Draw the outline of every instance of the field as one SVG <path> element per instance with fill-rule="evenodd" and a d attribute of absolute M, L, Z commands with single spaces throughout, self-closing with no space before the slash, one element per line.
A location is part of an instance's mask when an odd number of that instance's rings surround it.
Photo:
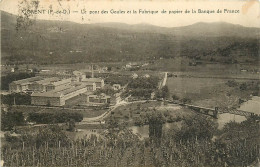
<path fill-rule="evenodd" d="M 172 59 L 164 59 L 158 60 L 153 63 L 151 63 L 147 66 L 145 68 L 149 70 L 156 71 L 164 71 L 173 72 L 174 74 L 181 75 L 187 75 L 197 77 L 220 77 L 225 78 L 223 77 L 232 78 L 250 78 L 259 79 L 259 66 L 256 61 L 256 64 L 232 64 L 214 63 L 203 61 L 199 64 L 195 66 L 190 66 L 189 63 L 190 59 L 185 58 L 181 57 L 176 57 Z M 242 70 L 247 70 L 245 71 L 240 71 Z"/>
<path fill-rule="evenodd" d="M 250 96 L 251 90 L 241 91 L 239 88 L 239 84 L 243 83 L 248 82 L 253 82 L 247 80 L 237 79 L 236 80 L 232 79 L 209 78 L 200 78 L 190 77 L 192 78 L 184 77 L 174 77 L 172 78 L 168 78 L 167 85 L 169 88 L 171 96 L 174 95 L 180 98 L 180 99 L 185 98 L 191 99 L 191 103 L 197 105 L 214 108 L 215 107 L 220 107 L 224 106 L 227 107 L 231 107 L 235 106 L 237 107 L 239 99 L 246 99 Z M 238 86 L 228 86 L 226 82 L 232 80 L 238 83 Z M 253 81 L 254 83 L 258 81 Z"/>

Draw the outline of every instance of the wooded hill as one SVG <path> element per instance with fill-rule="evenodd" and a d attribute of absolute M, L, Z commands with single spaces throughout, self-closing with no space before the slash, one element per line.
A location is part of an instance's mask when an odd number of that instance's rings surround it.
<path fill-rule="evenodd" d="M 203 57 L 207 60 L 212 60 L 216 59 L 220 62 L 225 62 L 227 56 L 236 62 L 258 62 L 259 52 L 259 28 L 250 28 L 222 22 L 216 23 L 198 23 L 183 27 L 166 28 L 145 24 L 130 25 L 119 23 L 81 24 L 72 22 L 60 21 L 32 20 L 32 25 L 25 26 L 17 24 L 17 16 L 1 11 L 1 35 L 2 57 L 2 64 L 23 63 L 35 63 L 44 64 L 88 62 L 113 61 L 113 62 L 122 61 L 136 61 L 145 60 L 147 61 L 162 58 L 171 58 L 179 56 L 183 56 L 193 58 Z"/>

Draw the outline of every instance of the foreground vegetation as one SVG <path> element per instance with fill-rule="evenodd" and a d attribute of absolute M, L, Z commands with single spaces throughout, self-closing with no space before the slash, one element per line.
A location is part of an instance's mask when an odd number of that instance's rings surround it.
<path fill-rule="evenodd" d="M 1 115 L 1 130 L 4 131 L 16 131 L 16 127 L 21 126 L 28 125 L 28 123 L 47 124 L 64 123 L 68 123 L 72 121 L 79 122 L 83 121 L 83 116 L 81 113 L 77 112 L 63 112 L 65 111 L 57 112 L 29 112 L 26 116 L 26 120 L 24 114 L 25 113 L 18 111 L 11 111 L 7 112 L 2 110 Z"/>
<path fill-rule="evenodd" d="M 26 93 L 11 93 L 13 94 L 1 95 L 1 102 L 2 104 L 6 104 L 10 106 L 13 105 L 30 105 L 31 103 L 31 95 Z"/>
<path fill-rule="evenodd" d="M 237 123 L 231 122 L 226 124 L 223 130 L 218 130 L 216 125 L 210 118 L 199 115 L 196 115 L 185 120 L 180 130 L 173 129 L 160 135 L 150 135 L 150 139 L 145 140 L 141 140 L 124 126 L 119 124 L 111 119 L 107 125 L 108 130 L 98 136 L 93 135 L 86 138 L 73 141 L 68 138 L 59 126 L 53 125 L 39 129 L 33 132 L 29 129 L 23 131 L 20 136 L 16 136 L 6 135 L 5 139 L 8 143 L 2 148 L 3 154 L 4 166 L 159 166 L 237 166 L 247 166 L 256 162 L 260 155 L 259 149 L 260 147 L 260 133 L 259 118 L 252 117 L 241 123 Z M 155 115 L 154 119 L 150 119 L 150 121 L 160 121 L 160 115 Z M 157 127 L 157 132 L 160 133 L 160 128 Z"/>

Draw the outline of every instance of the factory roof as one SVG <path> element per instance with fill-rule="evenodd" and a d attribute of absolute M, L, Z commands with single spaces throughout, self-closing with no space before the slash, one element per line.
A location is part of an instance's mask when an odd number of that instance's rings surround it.
<path fill-rule="evenodd" d="M 32 93 L 32 95 L 30 96 L 36 97 L 34 96 L 39 97 L 39 96 L 42 97 L 60 97 L 64 95 L 66 95 L 75 91 L 82 89 L 86 87 L 85 85 L 81 85 L 73 87 L 70 85 L 68 86 L 62 86 L 57 89 L 51 91 L 40 93 Z"/>
<path fill-rule="evenodd" d="M 49 84 L 47 85 L 51 85 L 58 86 L 66 83 L 70 83 L 71 82 L 71 78 L 67 78 L 69 79 L 64 79 L 57 81 L 52 82 Z"/>
<path fill-rule="evenodd" d="M 99 95 L 93 95 L 95 94 L 89 95 L 88 94 L 89 97 L 98 98 L 105 99 L 106 98 L 110 98 L 112 97 L 107 95 L 103 93 Z"/>
<path fill-rule="evenodd" d="M 46 78 L 42 80 L 36 81 L 35 82 L 35 83 L 45 85 L 50 84 L 52 82 L 59 81 L 60 79 L 56 77 L 52 77 L 50 78 Z"/>
<path fill-rule="evenodd" d="M 96 84 L 93 82 L 94 83 L 82 82 L 73 82 L 73 85 L 77 86 L 80 85 L 92 86 Z"/>
<path fill-rule="evenodd" d="M 81 82 L 101 82 L 104 80 L 100 78 L 85 78 L 81 80 L 83 81 Z"/>
<path fill-rule="evenodd" d="M 11 83 L 18 84 L 27 84 L 31 82 L 38 81 L 44 79 L 41 77 L 32 77 L 30 78 L 23 79 L 21 80 L 14 81 Z"/>

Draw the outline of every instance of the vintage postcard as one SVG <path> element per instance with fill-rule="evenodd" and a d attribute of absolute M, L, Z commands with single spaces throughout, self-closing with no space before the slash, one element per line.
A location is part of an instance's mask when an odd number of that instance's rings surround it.
<path fill-rule="evenodd" d="M 1 147 L 0 166 L 11 167 L 25 166 L 46 167 L 127 167 L 260 167 L 260 16 L 260 2 L 256 0 L 161 0 L 43 0 L 0 0 L 1 20 L 0 24 L 1 32 L 0 44 L 1 62 L 1 129 L 0 133 Z"/>

